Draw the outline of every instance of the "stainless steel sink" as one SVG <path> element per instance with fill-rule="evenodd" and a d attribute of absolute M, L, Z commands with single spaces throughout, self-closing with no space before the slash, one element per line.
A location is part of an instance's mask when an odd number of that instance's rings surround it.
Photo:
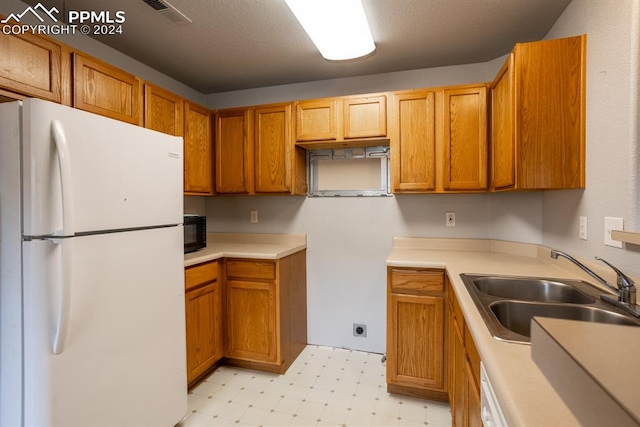
<path fill-rule="evenodd" d="M 491 334 L 498 340 L 529 344 L 531 319 L 535 316 L 627 325 L 640 326 L 640 321 L 614 306 L 602 301 L 599 297 L 607 292 L 584 281 L 530 277 L 526 277 L 461 274 L 462 279 Z"/>
<path fill-rule="evenodd" d="M 555 304 L 545 304 L 516 301 L 510 301 L 509 300 L 495 302 L 490 305 L 490 310 L 504 327 L 513 332 L 530 338 L 531 320 L 534 316 L 556 318 L 625 325 L 631 325 L 638 326 L 637 322 L 629 316 L 590 306 Z"/>
<path fill-rule="evenodd" d="M 476 288 L 483 293 L 496 297 L 528 301 L 547 302 L 556 302 L 585 304 L 595 302 L 595 299 L 582 292 L 575 287 L 569 284 L 545 279 L 497 277 L 479 277 L 471 279 Z"/>

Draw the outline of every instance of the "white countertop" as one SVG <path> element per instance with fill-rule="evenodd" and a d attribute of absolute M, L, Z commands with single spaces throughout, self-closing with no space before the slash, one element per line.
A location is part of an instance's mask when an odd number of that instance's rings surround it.
<path fill-rule="evenodd" d="M 531 345 L 502 342 L 492 337 L 460 277 L 462 273 L 490 274 L 582 279 L 593 283 L 592 278 L 564 259 L 553 260 L 549 255 L 550 249 L 539 245 L 477 239 L 394 238 L 394 247 L 387 260 L 387 266 L 445 268 L 452 287 L 458 300 L 508 424 L 512 426 L 580 426 L 579 422 L 531 358 Z M 610 273 L 591 263 L 584 262 L 607 280 L 614 280 Z"/>
<path fill-rule="evenodd" d="M 637 388 L 640 383 L 640 372 L 637 368 L 640 351 L 640 327 L 635 327 L 547 318 L 535 318 L 532 328 L 532 350 L 533 358 L 551 383 L 586 426 L 614 425 L 618 427 L 640 425 L 640 395 Z"/>
<path fill-rule="evenodd" d="M 207 233 L 207 247 L 198 251 L 184 255 L 184 266 L 186 267 L 220 258 L 279 259 L 300 251 L 306 248 L 306 234 L 257 234 L 235 233 Z"/>

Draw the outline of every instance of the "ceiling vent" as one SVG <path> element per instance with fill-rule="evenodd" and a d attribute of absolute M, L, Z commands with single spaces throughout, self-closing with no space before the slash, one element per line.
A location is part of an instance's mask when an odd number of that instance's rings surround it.
<path fill-rule="evenodd" d="M 185 15 L 168 2 L 165 0 L 141 0 L 145 3 L 151 7 L 167 19 L 175 24 L 183 24 L 190 23 L 193 21 Z"/>

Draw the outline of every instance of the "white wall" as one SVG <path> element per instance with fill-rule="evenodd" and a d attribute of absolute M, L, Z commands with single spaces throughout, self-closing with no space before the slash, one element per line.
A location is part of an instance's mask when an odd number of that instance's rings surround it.
<path fill-rule="evenodd" d="M 533 243 L 540 243 L 540 194 L 425 195 L 403 195 L 392 197 L 358 198 L 308 198 L 300 196 L 239 196 L 206 198 L 207 229 L 212 232 L 281 233 L 307 233 L 308 337 L 310 343 L 350 348 L 383 353 L 385 349 L 386 317 L 386 279 L 385 260 L 391 250 L 393 236 L 473 238 L 493 238 Z M 364 339 L 352 337 L 352 323 L 364 323 L 368 325 L 368 337 Z M 456 227 L 445 227 L 445 214 L 448 210 L 456 212 Z M 259 212 L 259 223 L 250 224 L 250 213 L 253 209 Z"/>
<path fill-rule="evenodd" d="M 541 243 L 541 193 L 519 194 L 443 195 L 407 195 L 372 198 L 320 198 L 260 196 L 215 197 L 205 199 L 208 231 L 270 233 L 306 233 L 308 238 L 308 338 L 310 343 L 380 352 L 385 352 L 386 314 L 386 275 L 385 260 L 391 250 L 393 236 L 434 237 L 494 238 L 534 243 Z M 208 106 L 214 109 L 320 97 L 491 81 L 503 63 L 503 57 L 487 63 L 411 71 L 256 89 L 208 96 Z M 368 338 L 352 337 L 352 323 L 368 324 Z M 445 227 L 446 211 L 456 211 L 456 228 Z M 250 210 L 259 211 L 259 224 L 250 224 Z"/>
<path fill-rule="evenodd" d="M 397 72 L 357 77 L 343 78 L 253 89 L 207 95 L 207 106 L 213 109 L 229 108 L 325 97 L 378 92 L 450 85 L 491 81 L 502 64 L 501 60 L 484 63 Z"/>
<path fill-rule="evenodd" d="M 545 245 L 563 250 L 586 259 L 599 255 L 615 264 L 625 272 L 640 275 L 639 246 L 629 245 L 623 250 L 604 246 L 604 216 L 623 217 L 626 229 L 640 229 L 638 186 L 639 151 L 638 118 L 639 45 L 640 5 L 638 0 L 595 1 L 591 0 L 573 0 L 548 34 L 546 38 L 556 38 L 587 33 L 587 39 L 586 159 L 587 173 L 585 190 L 570 190 L 544 193 L 542 201 L 542 238 Z M 588 216 L 588 241 L 578 240 L 578 216 Z"/>

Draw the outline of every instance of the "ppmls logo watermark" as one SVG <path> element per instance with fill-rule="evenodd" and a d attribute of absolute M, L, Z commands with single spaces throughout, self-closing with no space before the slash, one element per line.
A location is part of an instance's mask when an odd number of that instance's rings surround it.
<path fill-rule="evenodd" d="M 87 35 L 99 35 L 122 34 L 123 30 L 122 26 L 125 22 L 125 11 L 118 11 L 112 12 L 108 11 L 78 10 L 68 10 L 65 21 L 59 21 L 60 11 L 55 7 L 48 9 L 39 2 L 33 7 L 29 6 L 22 12 L 9 14 L 6 18 L 0 21 L 2 25 L 2 33 L 8 35 L 17 35 L 27 33 L 46 35 L 75 34 L 79 33 Z M 28 16 L 34 16 L 41 24 L 32 25 L 21 22 Z"/>

